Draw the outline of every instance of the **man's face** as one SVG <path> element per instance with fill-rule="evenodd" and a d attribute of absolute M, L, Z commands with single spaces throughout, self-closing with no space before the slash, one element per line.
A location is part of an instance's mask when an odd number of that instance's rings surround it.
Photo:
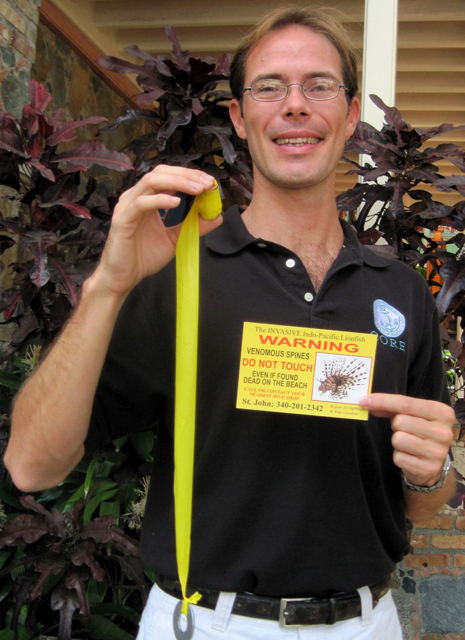
<path fill-rule="evenodd" d="M 323 184 L 334 190 L 336 166 L 342 154 L 345 141 L 353 132 L 359 115 L 359 102 L 354 98 L 349 108 L 344 90 L 334 99 L 323 101 L 310 100 L 304 96 L 300 86 L 290 86 L 288 95 L 284 100 L 275 102 L 260 102 L 253 99 L 249 90 L 244 93 L 241 106 L 237 100 L 232 101 L 230 110 L 231 118 L 239 136 L 247 141 L 254 165 L 255 188 L 266 187 L 267 183 L 286 188 L 301 189 Z M 339 84 L 343 84 L 340 59 L 338 52 L 326 37 L 302 26 L 295 25 L 271 33 L 264 37 L 252 51 L 247 61 L 245 73 L 245 87 L 257 79 L 274 78 L 283 80 L 286 84 L 301 83 L 313 76 L 335 78 Z"/>

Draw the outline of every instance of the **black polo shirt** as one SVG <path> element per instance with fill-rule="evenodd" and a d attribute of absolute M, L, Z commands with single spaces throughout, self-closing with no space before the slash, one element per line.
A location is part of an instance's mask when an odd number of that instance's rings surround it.
<path fill-rule="evenodd" d="M 298 255 L 276 244 L 250 236 L 236 208 L 226 214 L 224 224 L 201 240 L 201 265 L 198 388 L 190 583 L 227 591 L 248 591 L 266 595 L 289 596 L 296 594 L 324 595 L 334 591 L 347 591 L 382 580 L 405 554 L 408 542 L 400 475 L 392 460 L 390 420 L 371 417 L 365 421 L 338 419 L 236 409 L 236 401 L 243 322 L 255 322 L 379 334 L 373 390 L 448 401 L 439 337 L 435 303 L 424 280 L 414 270 L 359 244 L 351 228 L 344 224 L 345 243 L 317 294 Z M 134 430 L 146 429 L 158 421 L 158 437 L 142 536 L 143 560 L 160 574 L 176 578 L 173 497 L 173 431 L 175 327 L 175 262 L 158 274 L 143 281 L 128 298 L 119 316 L 97 394 L 87 446 L 91 448 Z"/>

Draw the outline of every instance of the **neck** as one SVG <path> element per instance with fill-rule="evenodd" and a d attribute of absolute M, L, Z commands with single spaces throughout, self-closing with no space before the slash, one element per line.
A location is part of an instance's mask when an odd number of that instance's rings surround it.
<path fill-rule="evenodd" d="M 338 253 L 343 241 L 343 233 L 338 219 L 334 191 L 327 188 L 318 190 L 314 188 L 308 189 L 284 189 L 268 184 L 266 189 L 262 189 L 260 184 L 254 184 L 254 196 L 249 206 L 243 215 L 243 219 L 250 233 L 254 236 L 277 243 L 293 251 L 298 255 L 302 247 L 317 249 L 326 253 Z"/>

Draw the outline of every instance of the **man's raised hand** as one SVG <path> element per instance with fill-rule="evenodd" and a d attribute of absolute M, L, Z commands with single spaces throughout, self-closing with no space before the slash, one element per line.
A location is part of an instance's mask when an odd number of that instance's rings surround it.
<path fill-rule="evenodd" d="M 441 476 L 445 459 L 453 440 L 453 433 L 452 428 L 455 421 L 455 415 L 453 409 L 444 403 L 392 394 L 374 393 L 361 399 L 360 405 L 375 416 L 390 418 L 393 432 L 392 439 L 392 444 L 394 448 L 394 462 L 403 472 L 405 476 L 412 484 L 422 486 L 433 486 Z"/>
<path fill-rule="evenodd" d="M 176 244 L 181 225 L 166 228 L 158 210 L 175 208 L 181 200 L 172 194 L 178 192 L 183 192 L 194 196 L 212 188 L 214 184 L 214 178 L 199 170 L 163 165 L 159 165 L 145 176 L 133 187 L 122 194 L 115 208 L 109 235 L 100 263 L 92 277 L 95 286 L 117 296 L 124 296 L 145 277 L 159 271 L 174 257 Z M 221 224 L 222 218 L 211 221 L 199 220 L 200 235 L 205 234 Z"/>

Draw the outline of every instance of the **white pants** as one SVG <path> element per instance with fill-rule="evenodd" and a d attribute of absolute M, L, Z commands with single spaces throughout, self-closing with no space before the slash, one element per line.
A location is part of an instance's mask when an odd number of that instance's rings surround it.
<path fill-rule="evenodd" d="M 364 620 L 360 617 L 338 622 L 332 625 L 319 625 L 288 628 L 281 628 L 278 622 L 258 619 L 236 615 L 230 613 L 235 594 L 221 594 L 215 611 L 198 606 L 192 606 L 195 628 L 192 640 L 242 640 L 246 639 L 257 640 L 402 640 L 402 633 L 395 605 L 389 591 L 371 612 L 370 602 L 363 611 Z M 154 584 L 141 619 L 137 640 L 175 640 L 173 625 L 173 611 L 179 600 L 163 592 L 158 586 Z M 368 602 L 371 596 L 362 599 Z"/>

